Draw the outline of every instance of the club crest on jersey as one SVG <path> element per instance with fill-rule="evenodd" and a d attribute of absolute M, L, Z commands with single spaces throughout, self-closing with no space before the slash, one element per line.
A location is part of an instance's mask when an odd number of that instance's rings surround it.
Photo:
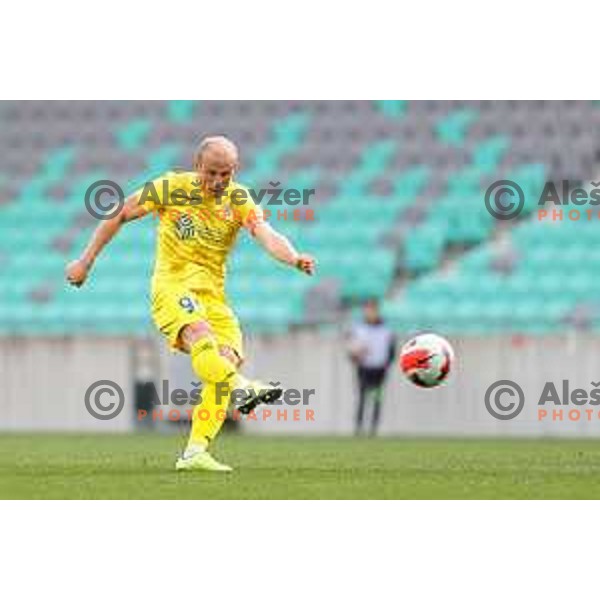
<path fill-rule="evenodd" d="M 192 219 L 189 215 L 185 214 L 180 216 L 178 220 L 175 223 L 175 229 L 178 236 L 180 240 L 187 240 L 192 238 L 195 234 L 195 228 L 194 223 Z"/>

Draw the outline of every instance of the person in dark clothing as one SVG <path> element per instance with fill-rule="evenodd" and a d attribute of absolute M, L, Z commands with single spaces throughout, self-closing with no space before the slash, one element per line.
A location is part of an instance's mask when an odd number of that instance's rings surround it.
<path fill-rule="evenodd" d="M 371 435 L 375 435 L 379 425 L 384 385 L 389 368 L 394 360 L 396 348 L 396 339 L 394 334 L 384 323 L 379 311 L 378 301 L 370 300 L 363 304 L 363 320 L 352 328 L 350 336 L 349 355 L 355 366 L 358 385 L 358 403 L 355 422 L 355 431 L 358 436 L 362 432 L 366 406 L 369 401 L 372 406 L 372 414 L 370 430 Z"/>

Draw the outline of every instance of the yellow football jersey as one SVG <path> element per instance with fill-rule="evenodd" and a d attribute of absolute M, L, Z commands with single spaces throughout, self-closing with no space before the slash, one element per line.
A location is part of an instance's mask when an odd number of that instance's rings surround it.
<path fill-rule="evenodd" d="M 138 202 L 148 211 L 152 211 L 159 223 L 153 285 L 175 283 L 191 290 L 213 294 L 223 298 L 227 256 L 234 246 L 239 229 L 244 226 L 251 230 L 264 219 L 262 209 L 253 200 L 247 188 L 232 181 L 220 198 L 202 198 L 197 173 L 171 171 L 151 182 L 138 192 Z"/>

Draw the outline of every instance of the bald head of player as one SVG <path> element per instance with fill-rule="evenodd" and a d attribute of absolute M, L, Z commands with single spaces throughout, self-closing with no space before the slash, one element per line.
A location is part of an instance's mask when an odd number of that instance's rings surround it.
<path fill-rule="evenodd" d="M 239 166 L 239 154 L 237 146 L 230 140 L 222 135 L 204 138 L 199 145 L 194 155 L 194 166 L 199 175 L 202 186 L 202 196 L 218 196 L 227 188 Z"/>

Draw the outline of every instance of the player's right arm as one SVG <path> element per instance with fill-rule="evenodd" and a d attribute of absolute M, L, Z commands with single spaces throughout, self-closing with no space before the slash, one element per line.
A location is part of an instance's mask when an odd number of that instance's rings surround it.
<path fill-rule="evenodd" d="M 141 218 L 149 213 L 148 208 L 139 202 L 139 193 L 135 193 L 127 199 L 123 207 L 116 216 L 101 222 L 95 230 L 87 246 L 79 258 L 69 263 L 66 268 L 65 275 L 68 282 L 73 285 L 79 287 L 84 283 L 96 259 L 103 249 L 113 238 L 125 223 Z"/>
<path fill-rule="evenodd" d="M 90 241 L 81 256 L 67 265 L 65 274 L 68 282 L 73 285 L 79 287 L 84 283 L 91 270 L 96 259 L 103 249 L 112 239 L 125 223 L 138 219 L 152 212 L 159 213 L 163 210 L 165 201 L 164 194 L 165 189 L 173 189 L 177 188 L 174 172 L 169 171 L 151 182 L 147 182 L 144 187 L 131 195 L 126 200 L 123 207 L 115 217 L 102 221 L 95 230 Z M 166 179 L 168 185 L 164 185 Z"/>

